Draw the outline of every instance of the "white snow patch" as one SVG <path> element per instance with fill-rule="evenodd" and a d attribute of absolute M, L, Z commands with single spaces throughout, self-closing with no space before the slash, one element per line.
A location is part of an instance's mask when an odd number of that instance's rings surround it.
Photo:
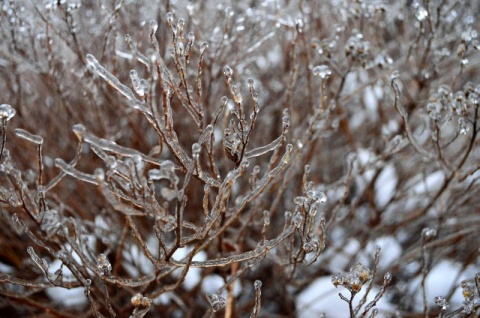
<path fill-rule="evenodd" d="M 321 254 L 321 259 L 329 262 L 328 267 L 330 271 L 335 272 L 344 271 L 349 263 L 352 256 L 357 254 L 360 249 L 360 243 L 355 239 L 350 239 L 344 244 L 343 249 L 338 250 L 337 247 L 328 248 L 325 252 Z"/>
<path fill-rule="evenodd" d="M 172 297 L 172 292 L 166 292 L 168 293 L 164 293 L 157 297 L 153 299 L 153 303 L 156 305 L 166 305 L 170 304 Z"/>
<path fill-rule="evenodd" d="M 142 273 L 145 273 L 149 274 L 154 272 L 154 266 L 150 260 L 146 257 L 142 249 L 141 249 L 136 245 L 131 245 L 129 249 L 123 249 L 123 258 L 127 261 L 122 263 L 126 271 L 133 277 L 139 277 L 140 273 L 139 269 L 141 269 Z M 154 249 L 150 249 L 147 242 L 147 247 L 152 254 L 155 255 Z"/>
<path fill-rule="evenodd" d="M 4 263 L 0 262 L 0 273 L 8 274 L 13 272 L 14 270 L 15 269 L 11 266 Z"/>
<path fill-rule="evenodd" d="M 396 238 L 392 236 L 385 236 L 377 238 L 376 240 L 368 242 L 365 251 L 371 260 L 373 258 L 377 246 L 381 247 L 381 251 L 379 257 L 379 263 L 378 267 L 381 269 L 386 269 L 399 258 L 402 254 L 402 248 L 400 244 Z"/>
<path fill-rule="evenodd" d="M 183 285 L 185 289 L 190 290 L 196 287 L 200 283 L 202 270 L 201 268 L 190 268 L 187 273 L 184 281 Z M 180 248 L 173 254 L 173 258 L 177 260 L 182 260 L 186 258 L 191 251 L 193 247 L 186 247 L 184 248 Z M 205 261 L 207 258 L 206 252 L 202 251 L 193 256 L 193 261 Z M 181 274 L 183 268 L 178 268 L 180 269 L 175 270 L 173 274 L 178 278 Z"/>
<path fill-rule="evenodd" d="M 448 260 L 440 260 L 430 271 L 425 281 L 427 300 L 430 306 L 436 306 L 433 299 L 437 296 L 446 296 L 452 286 L 458 283 L 457 279 L 461 269 L 461 264 Z M 421 284 L 421 275 L 412 281 L 409 287 L 410 292 L 415 294 L 415 302 L 414 307 L 416 311 L 421 312 L 423 311 L 423 300 Z M 450 301 L 450 308 L 456 308 L 462 305 L 463 299 L 461 292 L 457 290 L 453 295 Z"/>
<path fill-rule="evenodd" d="M 383 208 L 391 199 L 394 196 L 396 187 L 397 187 L 398 181 L 397 175 L 394 166 L 391 164 L 385 166 L 378 176 L 375 185 L 375 191 L 376 195 L 375 196 L 376 204 L 379 208 Z"/>
<path fill-rule="evenodd" d="M 327 193 L 325 193 L 327 197 L 330 202 L 334 202 L 340 200 L 344 195 L 347 190 L 345 186 L 343 185 L 339 185 L 339 186 L 334 188 L 330 188 L 325 191 Z"/>
<path fill-rule="evenodd" d="M 224 279 L 220 276 L 216 274 L 212 274 L 204 278 L 202 282 L 202 291 L 206 294 L 217 293 L 219 289 L 223 287 L 225 283 Z M 242 287 L 240 282 L 241 281 L 237 280 L 233 283 L 234 285 L 233 294 L 235 297 L 239 295 L 242 291 Z M 226 297 L 227 295 L 227 290 L 223 290 L 222 297 Z M 252 289 L 253 291 L 253 287 L 252 285 Z"/>
<path fill-rule="evenodd" d="M 392 134 L 398 133 L 399 129 L 399 125 L 398 121 L 392 119 L 382 126 L 382 134 L 388 137 L 392 137 L 394 135 Z"/>
<path fill-rule="evenodd" d="M 370 116 L 370 120 L 376 121 L 378 116 L 377 110 L 378 102 L 376 95 L 372 87 L 368 86 L 365 90 L 363 96 L 363 102 Z"/>
<path fill-rule="evenodd" d="M 63 262 L 61 260 L 57 259 L 54 260 L 54 261 L 49 264 L 49 268 L 48 270 L 49 274 L 53 276 L 55 279 L 56 275 L 55 272 L 61 268 L 62 268 L 62 276 L 65 278 L 73 277 L 73 274 L 67 266 L 64 266 L 62 267 Z"/>
<path fill-rule="evenodd" d="M 445 176 L 443 171 L 439 170 L 437 171 L 432 173 L 424 178 L 421 175 L 421 178 L 415 186 L 414 184 L 413 191 L 414 193 L 421 194 L 432 192 L 439 190 L 445 179 Z"/>
<path fill-rule="evenodd" d="M 82 305 L 87 303 L 87 299 L 84 293 L 84 288 L 80 287 L 69 289 L 64 288 L 60 287 L 53 287 L 45 289 L 46 293 L 50 298 L 56 302 L 68 307 Z"/>

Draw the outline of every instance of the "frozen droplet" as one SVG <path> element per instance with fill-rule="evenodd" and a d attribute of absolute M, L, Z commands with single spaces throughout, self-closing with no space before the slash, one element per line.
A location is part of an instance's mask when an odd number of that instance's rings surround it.
<path fill-rule="evenodd" d="M 445 297 L 441 296 L 436 296 L 434 300 L 436 305 L 439 306 L 441 311 L 445 311 L 449 308 L 449 304 Z"/>
<path fill-rule="evenodd" d="M 129 76 L 133 79 L 131 80 L 135 79 L 138 79 L 138 74 L 136 70 L 131 70 L 129 74 L 131 75 Z"/>
<path fill-rule="evenodd" d="M 14 108 L 11 105 L 7 104 L 1 104 L 0 107 L 0 119 L 2 120 L 2 124 L 1 122 L 2 126 L 4 122 L 8 121 L 15 116 L 16 112 Z"/>
<path fill-rule="evenodd" d="M 151 20 L 150 23 L 150 29 L 152 34 L 155 34 L 158 28 L 158 22 L 155 20 Z"/>
<path fill-rule="evenodd" d="M 87 54 L 86 57 L 87 63 L 91 64 L 90 65 L 96 69 L 97 67 L 98 62 L 96 58 L 91 54 Z"/>
<path fill-rule="evenodd" d="M 212 294 L 207 294 L 206 297 L 210 304 L 213 312 L 217 312 L 226 306 L 226 302 L 225 298 L 222 297 L 215 293 L 210 293 Z"/>
<path fill-rule="evenodd" d="M 392 278 L 392 274 L 390 272 L 386 272 L 384 275 L 384 281 L 387 285 L 388 284 L 391 282 Z"/>
<path fill-rule="evenodd" d="M 243 99 L 241 94 L 240 91 L 240 87 L 237 85 L 232 85 L 231 87 L 233 95 L 234 100 L 236 104 L 242 103 Z"/>
<path fill-rule="evenodd" d="M 195 39 L 195 36 L 193 32 L 189 32 L 187 35 L 187 40 L 191 43 L 193 43 Z"/>
<path fill-rule="evenodd" d="M 150 86 L 147 80 L 145 79 L 140 79 L 140 85 L 142 89 L 144 92 L 148 92 L 150 88 Z"/>
<path fill-rule="evenodd" d="M 426 239 L 431 239 L 435 237 L 436 237 L 437 233 L 436 229 L 428 228 L 424 228 L 422 231 L 422 236 Z"/>
<path fill-rule="evenodd" d="M 250 89 L 251 89 L 253 88 L 254 80 L 253 78 L 248 78 L 247 83 Z"/>
<path fill-rule="evenodd" d="M 148 171 L 148 179 L 153 180 L 155 180 L 168 179 L 168 178 L 167 174 L 163 171 L 162 170 L 164 169 L 151 169 L 149 170 Z"/>
<path fill-rule="evenodd" d="M 390 78 L 392 81 L 400 77 L 400 72 L 398 70 L 394 70 L 396 71 L 393 71 L 390 77 Z"/>
<path fill-rule="evenodd" d="M 99 168 L 97 168 L 96 170 L 95 168 L 94 174 L 97 181 L 98 182 L 103 182 L 105 178 L 105 171 L 103 169 Z"/>
<path fill-rule="evenodd" d="M 185 48 L 184 49 L 184 44 L 181 42 L 180 41 L 177 45 L 177 54 L 181 56 L 185 55 L 184 54 Z"/>
<path fill-rule="evenodd" d="M 254 102 L 258 102 L 259 96 L 257 92 L 252 92 L 252 95 L 251 95 Z"/>
<path fill-rule="evenodd" d="M 468 315 L 470 315 L 472 313 L 474 305 L 474 302 L 472 301 L 466 301 L 464 302 L 463 303 L 463 311 Z"/>
<path fill-rule="evenodd" d="M 97 258 L 97 269 L 101 271 L 103 275 L 107 275 L 112 269 L 112 266 L 108 259 L 106 255 L 102 253 L 103 254 L 99 254 Z"/>
<path fill-rule="evenodd" d="M 323 79 L 327 79 L 331 74 L 332 73 L 330 69 L 327 65 L 317 65 L 319 66 L 315 66 L 312 70 L 313 75 L 316 76 L 317 76 Z"/>
<path fill-rule="evenodd" d="M 200 52 L 201 54 L 204 53 L 205 50 L 209 47 L 209 43 L 207 42 L 203 42 L 200 47 Z"/>
<path fill-rule="evenodd" d="M 130 76 L 134 90 L 139 96 L 144 96 L 145 94 L 144 88 L 143 86 L 136 70 L 131 70 L 130 72 Z"/>
<path fill-rule="evenodd" d="M 353 293 L 356 293 L 360 291 L 363 285 L 362 281 L 356 274 L 352 272 L 349 272 L 344 274 L 344 286 Z"/>
<path fill-rule="evenodd" d="M 225 66 L 223 70 L 225 77 L 229 79 L 230 78 L 231 78 L 233 74 L 233 70 L 227 65 L 228 66 Z"/>
<path fill-rule="evenodd" d="M 174 163 L 172 161 L 168 160 L 163 160 L 161 164 L 161 168 L 166 170 L 169 171 L 173 172 L 175 168 Z"/>
<path fill-rule="evenodd" d="M 288 113 L 286 112 L 284 112 L 284 116 L 282 118 L 282 127 L 283 131 L 287 131 L 285 130 L 289 129 L 290 125 L 290 117 Z"/>
<path fill-rule="evenodd" d="M 234 12 L 233 8 L 228 6 L 228 8 L 227 6 L 224 10 L 225 16 L 229 18 L 234 16 L 235 12 Z"/>
<path fill-rule="evenodd" d="M 226 105 L 228 102 L 228 98 L 226 96 L 222 96 L 221 99 L 221 103 L 222 105 Z"/>
<path fill-rule="evenodd" d="M 72 130 L 75 134 L 79 140 L 81 140 L 85 137 L 86 131 L 86 127 L 84 125 L 80 124 L 76 124 L 72 126 Z"/>
<path fill-rule="evenodd" d="M 263 213 L 264 223 L 265 226 L 268 226 L 270 223 L 270 212 L 267 210 L 266 209 Z"/>
<path fill-rule="evenodd" d="M 138 293 L 133 296 L 132 296 L 131 300 L 131 304 L 136 307 L 140 306 L 142 302 L 143 296 L 141 293 Z"/>
<path fill-rule="evenodd" d="M 303 249 L 308 255 L 308 253 L 317 252 L 320 248 L 320 242 L 318 238 L 316 237 L 315 237 L 303 244 Z"/>
<path fill-rule="evenodd" d="M 106 166 L 111 170 L 115 170 L 117 166 L 117 161 L 115 157 L 113 156 L 107 156 L 104 160 Z"/>
<path fill-rule="evenodd" d="M 428 16 L 428 12 L 424 7 L 420 6 L 416 9 L 415 15 L 418 21 L 424 21 Z"/>
<path fill-rule="evenodd" d="M 258 280 L 257 279 L 254 283 L 254 288 L 258 290 L 259 289 L 262 287 L 262 281 Z"/>
<path fill-rule="evenodd" d="M 303 205 L 305 203 L 306 199 L 302 196 L 297 196 L 299 197 L 295 197 L 293 201 L 295 203 L 293 204 L 299 205 Z"/>
<path fill-rule="evenodd" d="M 170 26 L 173 22 L 173 13 L 171 12 L 167 12 L 166 16 L 167 22 Z"/>
<path fill-rule="evenodd" d="M 308 192 L 307 190 L 307 197 L 314 201 L 316 201 L 317 192 L 313 190 L 309 190 Z"/>
<path fill-rule="evenodd" d="M 42 269 L 44 272 L 48 272 L 49 271 L 49 267 L 47 262 L 45 259 L 41 258 L 38 256 L 33 248 L 34 247 L 28 246 L 27 248 L 27 252 L 38 267 Z"/>
<path fill-rule="evenodd" d="M 296 28 L 299 33 L 302 33 L 303 31 L 304 23 L 302 19 L 301 18 L 297 18 L 295 22 Z"/>
<path fill-rule="evenodd" d="M 303 221 L 303 215 L 302 217 L 301 213 L 297 213 L 293 216 L 292 221 L 295 226 L 296 227 L 300 226 L 300 225 Z"/>
<path fill-rule="evenodd" d="M 193 157 L 197 157 L 198 158 L 201 148 L 201 145 L 197 143 L 193 143 L 195 144 L 192 144 L 192 151 Z"/>
<path fill-rule="evenodd" d="M 470 130 L 465 120 L 465 118 L 461 117 L 459 119 L 458 117 L 459 133 L 465 136 L 469 131 Z"/>
<path fill-rule="evenodd" d="M 171 215 L 167 215 L 164 219 L 161 227 L 162 231 L 166 232 L 170 232 L 174 230 L 176 227 L 176 223 L 175 217 Z"/>
<path fill-rule="evenodd" d="M 185 23 L 185 20 L 183 18 L 179 18 L 177 22 L 177 29 L 179 32 L 183 32 L 184 27 Z"/>
<path fill-rule="evenodd" d="M 284 213 L 285 221 L 288 222 L 291 220 L 292 216 L 292 212 L 288 211 L 285 211 Z"/>
<path fill-rule="evenodd" d="M 327 199 L 326 195 L 322 192 L 320 191 L 311 190 L 307 191 L 307 197 L 308 197 L 315 202 L 325 203 Z"/>

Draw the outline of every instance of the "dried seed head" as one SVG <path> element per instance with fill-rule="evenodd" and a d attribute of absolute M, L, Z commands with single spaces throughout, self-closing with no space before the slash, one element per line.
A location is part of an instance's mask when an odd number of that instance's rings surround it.
<path fill-rule="evenodd" d="M 338 273 L 333 275 L 331 281 L 332 279 L 332 284 L 336 287 L 338 287 L 338 285 L 343 285 L 344 283 L 344 278 L 342 274 L 340 273 Z"/>
<path fill-rule="evenodd" d="M 371 278 L 371 273 L 370 269 L 360 263 L 358 263 L 351 267 L 350 272 L 351 272 L 357 276 L 360 280 L 362 284 L 363 284 Z"/>

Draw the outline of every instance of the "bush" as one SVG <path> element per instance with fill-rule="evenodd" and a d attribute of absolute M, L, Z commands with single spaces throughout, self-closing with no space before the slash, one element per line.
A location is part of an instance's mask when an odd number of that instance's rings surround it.
<path fill-rule="evenodd" d="M 480 307 L 479 208 L 479 120 L 480 76 L 476 18 L 480 13 L 479 1 L 337 1 L 167 1 L 163 3 L 125 0 L 107 1 L 6 1 L 2 1 L 0 56 L 1 87 L 0 218 L 1 316 L 187 317 L 214 316 L 237 317 L 318 317 L 322 313 L 332 317 L 475 317 Z"/>

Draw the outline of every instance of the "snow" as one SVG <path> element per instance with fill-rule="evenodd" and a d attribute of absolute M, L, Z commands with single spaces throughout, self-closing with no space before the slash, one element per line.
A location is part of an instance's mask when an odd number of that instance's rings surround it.
<path fill-rule="evenodd" d="M 68 307 L 73 306 L 83 305 L 83 304 L 87 303 L 87 299 L 84 293 L 84 288 L 80 287 L 69 289 L 64 288 L 60 287 L 52 287 L 46 289 L 47 295 L 53 300 L 63 305 Z"/>
<path fill-rule="evenodd" d="M 219 289 L 223 287 L 225 283 L 224 279 L 220 276 L 216 274 L 212 274 L 204 278 L 202 282 L 202 291 L 206 294 L 217 293 Z M 239 280 L 237 280 L 233 283 L 234 285 L 234 289 L 233 294 L 235 297 L 239 295 L 242 291 L 242 287 Z M 222 294 L 222 298 L 227 296 L 227 292 L 225 289 Z M 253 285 L 251 288 L 252 288 L 253 291 Z"/>
<path fill-rule="evenodd" d="M 443 183 L 445 179 L 445 175 L 443 171 L 439 170 L 437 171 L 432 173 L 427 176 L 421 180 L 414 186 L 413 191 L 414 193 L 421 194 L 425 193 L 432 192 L 439 190 Z"/>
<path fill-rule="evenodd" d="M 4 263 L 0 262 L 0 273 L 4 274 L 8 274 L 13 272 L 14 270 L 15 269 L 11 266 Z"/>
<path fill-rule="evenodd" d="M 385 166 L 378 176 L 375 185 L 375 194 L 376 192 L 375 198 L 376 204 L 379 208 L 383 208 L 390 200 L 394 196 L 398 181 L 397 175 L 394 166 L 391 164 Z"/>
<path fill-rule="evenodd" d="M 360 244 L 358 240 L 354 239 L 349 239 L 347 242 L 341 241 L 343 248 L 338 249 L 334 246 L 332 246 L 323 252 L 317 262 L 328 262 L 328 269 L 332 272 L 337 272 L 345 270 L 349 263 L 353 255 L 356 255 L 360 248 Z M 336 240 L 332 237 L 332 241 L 335 242 Z"/>
<path fill-rule="evenodd" d="M 201 275 L 202 269 L 198 268 L 189 268 L 188 272 L 183 283 L 184 289 L 190 290 L 196 287 L 200 283 L 201 279 Z M 177 260 L 181 260 L 186 258 L 192 249 L 192 247 L 181 248 L 177 249 L 173 255 L 173 258 Z M 202 251 L 193 256 L 193 261 L 205 261 L 207 258 L 206 252 Z M 173 274 L 178 278 L 181 274 L 183 268 L 178 268 L 180 269 L 175 270 Z"/>
<path fill-rule="evenodd" d="M 48 271 L 50 275 L 55 278 L 56 276 L 55 272 L 61 268 L 61 266 L 63 263 L 61 260 L 57 259 L 54 260 L 54 261 L 49 264 L 49 269 Z M 63 278 L 68 278 L 72 277 L 73 279 L 73 274 L 68 267 L 64 266 L 62 268 L 62 274 Z"/>
<path fill-rule="evenodd" d="M 387 270 L 389 266 L 399 259 L 402 254 L 402 248 L 398 241 L 395 237 L 391 236 L 382 236 L 368 243 L 365 250 L 365 258 L 372 260 L 375 254 L 376 248 L 378 245 L 381 249 L 379 257 L 379 262 L 378 266 L 380 270 Z M 367 262 L 364 263 L 367 264 Z"/>
<path fill-rule="evenodd" d="M 367 149 L 361 148 L 357 152 L 357 161 L 355 164 L 355 168 L 354 175 L 358 174 L 355 179 L 357 187 L 357 192 L 362 193 L 375 175 L 375 170 L 370 168 L 365 170 L 362 175 L 357 173 L 359 168 L 371 165 L 378 160 L 377 159 L 376 155 L 371 151 Z"/>
<path fill-rule="evenodd" d="M 370 120 L 376 121 L 378 116 L 377 110 L 378 102 L 377 97 L 374 90 L 371 86 L 367 86 L 365 90 L 363 96 L 363 102 L 370 116 Z"/>
<path fill-rule="evenodd" d="M 331 276 L 317 278 L 310 286 L 305 289 L 298 295 L 296 300 L 297 310 L 297 316 L 304 318 L 318 318 L 320 313 L 325 313 L 326 317 L 337 318 L 350 317 L 348 306 L 346 302 L 340 299 L 339 293 L 341 293 L 348 298 L 350 297 L 349 291 L 342 287 L 335 288 L 331 281 Z M 382 317 L 382 311 L 393 311 L 394 307 L 383 298 L 377 303 L 376 307 L 379 311 L 379 315 L 376 317 Z M 373 287 L 368 296 L 366 304 L 373 300 L 375 296 L 379 291 L 378 287 Z M 356 306 L 365 294 L 365 286 L 354 299 L 353 303 Z"/>
<path fill-rule="evenodd" d="M 426 287 L 427 300 L 430 307 L 435 307 L 434 298 L 437 296 L 447 296 L 451 287 L 460 282 L 458 275 L 460 274 L 461 268 L 461 264 L 448 260 L 439 260 L 430 271 L 426 279 L 425 285 Z M 413 280 L 409 287 L 410 292 L 415 294 L 414 310 L 421 312 L 423 311 L 423 298 L 421 284 L 421 276 L 420 276 Z M 461 306 L 464 300 L 460 290 L 457 290 L 449 301 L 451 309 L 457 308 Z"/>
<path fill-rule="evenodd" d="M 123 249 L 123 257 L 125 261 L 123 262 L 123 266 L 128 273 L 131 277 L 135 278 L 139 277 L 141 273 L 154 273 L 154 266 L 150 260 L 146 257 L 143 251 L 136 245 L 131 245 L 129 249 Z M 149 248 L 150 252 L 153 250 Z"/>

